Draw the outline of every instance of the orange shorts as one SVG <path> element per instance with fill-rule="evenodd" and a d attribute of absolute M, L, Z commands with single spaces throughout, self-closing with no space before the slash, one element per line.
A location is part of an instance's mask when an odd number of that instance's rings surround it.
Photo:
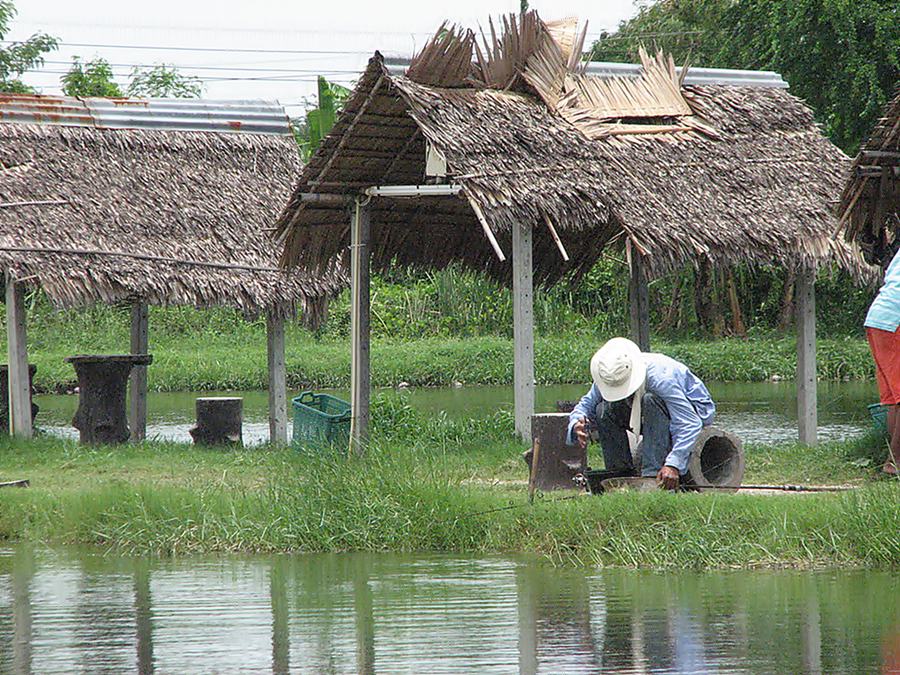
<path fill-rule="evenodd" d="M 900 332 L 891 332 L 879 329 L 867 327 L 866 331 L 868 340 L 876 366 L 876 377 L 879 390 L 881 403 L 887 405 L 895 405 L 900 404 Z"/>

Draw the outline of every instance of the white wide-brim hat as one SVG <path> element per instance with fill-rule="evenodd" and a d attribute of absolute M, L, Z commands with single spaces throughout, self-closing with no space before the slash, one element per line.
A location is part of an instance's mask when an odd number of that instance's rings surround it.
<path fill-rule="evenodd" d="M 590 362 L 590 369 L 593 381 L 598 388 L 604 400 L 611 402 L 622 400 L 634 393 L 645 382 L 647 366 L 644 356 L 637 344 L 626 338 L 617 337 L 609 340 L 595 353 Z"/>

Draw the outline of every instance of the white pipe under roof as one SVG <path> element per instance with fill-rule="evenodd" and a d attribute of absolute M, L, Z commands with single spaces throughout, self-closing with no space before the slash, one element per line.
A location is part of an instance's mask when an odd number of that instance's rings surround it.
<path fill-rule="evenodd" d="M 456 195 L 460 193 L 462 189 L 460 185 L 446 184 L 438 185 L 405 185 L 383 186 L 374 186 L 366 189 L 364 194 L 375 197 L 392 197 L 396 198 L 405 197 L 450 196 Z"/>

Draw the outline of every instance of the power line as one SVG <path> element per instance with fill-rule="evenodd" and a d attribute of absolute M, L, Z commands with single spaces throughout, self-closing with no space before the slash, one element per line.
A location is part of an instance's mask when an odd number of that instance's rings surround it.
<path fill-rule="evenodd" d="M 200 78 L 201 82 L 248 81 L 291 82 L 316 82 L 318 79 L 318 75 L 302 75 L 294 76 L 286 75 L 284 76 L 233 77 L 221 76 L 215 76 Z M 35 74 L 66 75 L 70 71 L 64 70 L 40 69 L 32 69 L 23 72 Z M 341 83 L 351 82 L 354 79 L 350 77 L 333 77 L 329 76 L 329 80 Z M 113 73 L 112 78 L 122 80 L 128 80 L 130 75 L 122 73 Z"/>
<path fill-rule="evenodd" d="M 371 55 L 375 50 L 292 50 L 249 48 L 225 48 L 170 46 L 150 45 L 133 45 L 89 43 L 60 42 L 59 46 L 141 50 L 172 51 L 203 52 L 232 53 L 297 54 L 301 55 L 310 54 L 337 55 Z M 1 40 L 1 44 L 17 44 L 17 41 Z"/>
<path fill-rule="evenodd" d="M 351 69 L 305 69 L 283 68 L 269 68 L 226 66 L 164 64 L 167 66 L 176 68 L 181 71 L 189 69 L 211 71 L 262 72 L 302 73 L 319 75 L 332 74 L 358 74 L 361 70 Z M 133 63 L 113 63 L 107 62 L 108 66 L 116 68 L 153 68 L 159 64 Z M 72 62 L 52 60 L 45 60 L 45 63 L 53 65 L 73 65 Z M 88 65 L 91 61 L 83 61 L 81 66 Z"/>
<path fill-rule="evenodd" d="M 310 54 L 333 55 L 370 55 L 375 50 L 325 50 L 297 49 L 233 48 L 200 47 L 99 43 L 59 42 L 59 46 L 141 50 L 203 52 L 232 53 L 261 53 L 306 55 Z M 638 33 L 622 35 L 615 34 L 593 33 L 587 35 L 596 37 L 598 41 L 614 41 L 641 38 L 695 35 L 704 34 L 708 31 L 695 30 L 691 31 L 669 31 Z M 333 35 L 367 34 L 369 33 L 355 33 L 348 31 L 306 31 L 315 33 Z M 18 41 L 0 40 L 1 44 L 14 44 Z M 387 33 L 371 32 L 372 35 L 391 34 Z M 403 33 L 393 33 L 397 35 L 414 35 Z"/>

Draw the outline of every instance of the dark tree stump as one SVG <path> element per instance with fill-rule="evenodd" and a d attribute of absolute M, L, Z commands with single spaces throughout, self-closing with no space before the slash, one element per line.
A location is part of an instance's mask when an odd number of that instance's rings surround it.
<path fill-rule="evenodd" d="M 196 445 L 216 446 L 227 445 L 242 445 L 242 409 L 243 399 L 239 397 L 206 397 L 196 399 L 196 411 L 197 425 L 189 430 Z"/>
<path fill-rule="evenodd" d="M 8 364 L 0 364 L 0 432 L 5 433 L 9 433 L 9 373 Z M 29 364 L 30 397 L 34 397 L 33 379 L 37 368 L 35 364 Z M 35 425 L 34 420 L 40 408 L 31 400 L 32 420 L 32 429 Z"/>
<path fill-rule="evenodd" d="M 566 446 L 565 439 L 569 416 L 565 413 L 551 413 L 547 414 L 537 414 L 532 417 L 532 438 L 541 442 L 535 477 L 535 488 L 543 490 L 570 489 L 579 489 L 573 480 L 574 476 L 585 471 L 587 467 L 587 451 L 576 446 Z M 533 448 L 523 453 L 523 457 L 530 470 L 532 462 Z"/>
<path fill-rule="evenodd" d="M 128 378 L 133 367 L 139 365 L 149 365 L 152 361 L 152 355 L 82 355 L 69 357 L 65 360 L 73 364 L 78 378 L 79 394 L 79 406 L 71 424 L 80 431 L 80 442 L 84 444 L 118 444 L 127 441 L 130 435 L 126 415 L 126 395 Z"/>

